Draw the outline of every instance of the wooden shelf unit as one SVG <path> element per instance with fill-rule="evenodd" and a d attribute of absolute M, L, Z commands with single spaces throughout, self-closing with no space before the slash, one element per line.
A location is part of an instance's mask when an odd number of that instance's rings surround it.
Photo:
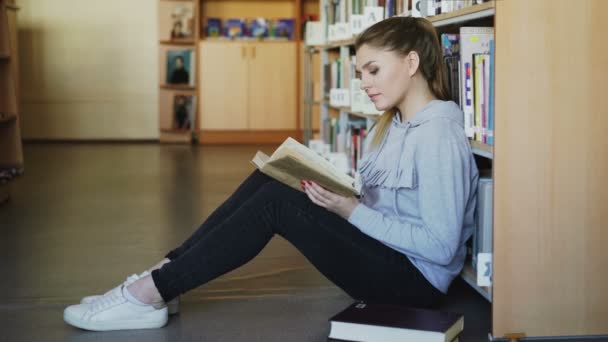
<path fill-rule="evenodd" d="M 196 131 L 200 144 L 279 143 L 290 136 L 300 140 L 301 134 L 301 124 L 300 113 L 302 109 L 298 103 L 298 97 L 301 87 L 301 58 L 302 34 L 301 30 L 303 14 L 319 12 L 317 0 L 199 0 L 201 22 L 197 49 L 199 61 L 199 71 L 198 103 L 199 119 Z M 294 40 L 274 40 L 207 38 L 205 33 L 207 18 L 218 18 L 224 21 L 231 18 L 251 20 L 260 17 L 270 20 L 285 18 L 294 19 Z"/>
<path fill-rule="evenodd" d="M 17 13 L 18 9 L 13 0 L 0 0 L 0 54 L 3 58 L 0 62 L 0 113 L 4 113 L 0 119 L 0 169 L 9 168 L 17 168 L 22 170 L 24 161 L 23 157 L 19 115 L 19 75 L 17 35 Z M 0 185 L 0 203 L 5 202 L 9 197 L 11 187 L 10 182 L 5 184 Z"/>
<path fill-rule="evenodd" d="M 191 143 L 198 120 L 198 78 L 199 68 L 197 54 L 197 46 L 200 38 L 199 33 L 200 22 L 199 17 L 200 12 L 199 5 L 199 0 L 158 0 L 159 42 L 159 78 L 160 82 L 159 87 L 159 139 L 161 143 Z M 167 84 L 167 52 L 175 50 L 191 50 L 192 65 L 195 70 L 188 70 L 190 79 L 194 78 L 193 85 Z M 188 5 L 192 7 L 191 29 L 189 38 L 174 38 L 173 34 L 166 33 L 172 31 L 174 23 L 171 22 L 170 11 L 175 11 L 175 6 Z M 190 129 L 180 129 L 175 127 L 175 102 L 178 96 L 192 99 L 189 109 L 193 111 L 190 124 Z M 182 31 L 184 25 L 182 22 Z"/>
<path fill-rule="evenodd" d="M 608 2 L 601 0 L 588 0 L 580 3 L 575 12 L 563 1 L 562 5 L 552 0 L 486 2 L 452 13 L 427 18 L 438 28 L 470 25 L 470 21 L 494 19 L 496 49 L 495 82 L 495 145 L 491 146 L 470 141 L 473 153 L 492 160 L 494 185 L 493 204 L 493 286 L 486 288 L 477 286 L 471 267 L 466 265 L 461 274 L 462 278 L 492 304 L 492 327 L 488 339 L 495 341 L 508 341 L 508 336 L 522 332 L 530 338 L 546 337 L 577 341 L 590 337 L 608 338 L 608 272 L 608 249 L 603 247 L 608 209 L 607 189 L 608 159 L 608 116 L 600 115 L 608 106 L 608 98 L 601 93 L 608 88 L 608 46 L 599 43 L 602 32 L 608 31 L 608 22 L 604 18 L 608 10 Z M 310 47 L 320 53 L 352 46 L 354 39 Z M 345 108 L 339 108 L 340 115 L 358 115 Z M 320 105 L 331 110 L 326 98 Z"/>

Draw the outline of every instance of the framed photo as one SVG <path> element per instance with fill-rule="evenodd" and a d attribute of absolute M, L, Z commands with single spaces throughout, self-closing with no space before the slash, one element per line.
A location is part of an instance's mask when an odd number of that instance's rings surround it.
<path fill-rule="evenodd" d="M 177 85 L 185 85 L 194 86 L 195 72 L 194 68 L 195 64 L 193 50 L 167 50 L 166 55 L 166 84 Z"/>
<path fill-rule="evenodd" d="M 173 121 L 172 128 L 174 129 L 185 130 L 189 130 L 193 128 L 194 122 L 194 116 L 196 105 L 195 101 L 196 99 L 194 95 L 175 94 L 173 100 L 172 123 Z"/>

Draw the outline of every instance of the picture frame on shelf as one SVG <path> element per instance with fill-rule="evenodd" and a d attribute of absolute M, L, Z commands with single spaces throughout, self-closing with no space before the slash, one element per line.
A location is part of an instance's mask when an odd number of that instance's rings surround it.
<path fill-rule="evenodd" d="M 194 12 L 195 10 L 193 2 L 161 1 L 159 7 L 159 39 L 162 41 L 194 41 L 195 17 Z"/>
<path fill-rule="evenodd" d="M 166 51 L 166 73 L 165 82 L 169 85 L 181 85 L 194 86 L 195 74 L 195 59 L 193 50 L 189 49 L 171 49 Z"/>
<path fill-rule="evenodd" d="M 196 105 L 196 98 L 194 95 L 178 94 L 173 95 L 172 122 L 172 129 L 179 130 L 191 130 L 194 125 L 194 116 Z"/>

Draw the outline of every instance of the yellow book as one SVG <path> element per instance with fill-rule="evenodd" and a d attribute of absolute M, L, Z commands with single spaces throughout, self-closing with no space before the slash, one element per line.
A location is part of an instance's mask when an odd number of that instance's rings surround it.
<path fill-rule="evenodd" d="M 359 191 L 356 187 L 354 178 L 338 170 L 334 165 L 311 149 L 291 138 L 287 138 L 274 152 L 270 157 L 259 150 L 251 161 L 254 166 L 255 166 L 263 173 L 297 190 L 302 191 L 300 181 L 305 180 L 313 181 L 321 186 L 337 194 L 344 196 L 352 196 L 359 195 Z"/>

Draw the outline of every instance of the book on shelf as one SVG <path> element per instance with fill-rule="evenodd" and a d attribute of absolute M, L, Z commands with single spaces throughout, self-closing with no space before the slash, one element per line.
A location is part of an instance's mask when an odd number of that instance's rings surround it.
<path fill-rule="evenodd" d="M 330 318 L 330 326 L 329 340 L 350 341 L 387 342 L 415 341 L 420 342 L 451 342 L 457 339 L 464 327 L 464 315 L 448 312 L 404 307 L 396 305 L 355 302 L 344 310 Z"/>
<path fill-rule="evenodd" d="M 489 43 L 494 37 L 494 27 L 460 27 L 460 53 L 461 63 L 460 67 L 461 79 L 461 84 L 460 88 L 461 94 L 461 108 L 464 114 L 464 126 L 466 135 L 471 138 L 474 137 L 475 130 L 474 111 L 474 91 L 473 87 L 474 77 L 474 59 L 473 55 L 481 53 L 485 54 L 489 53 Z"/>
<path fill-rule="evenodd" d="M 270 39 L 285 40 L 293 40 L 295 32 L 295 20 L 287 18 L 280 18 L 282 19 L 270 20 L 270 26 L 269 37 Z"/>
<path fill-rule="evenodd" d="M 161 41 L 182 40 L 192 39 L 194 35 L 194 24 L 195 20 L 194 11 L 194 3 L 190 2 L 167 2 L 161 1 L 159 11 L 159 37 Z"/>
<path fill-rule="evenodd" d="M 166 84 L 175 85 L 185 85 L 194 86 L 195 64 L 194 51 L 189 49 L 184 50 L 168 50 L 166 54 Z"/>
<path fill-rule="evenodd" d="M 234 19 L 229 19 L 225 21 L 224 26 L 224 36 L 231 39 L 238 38 L 242 38 L 246 36 L 246 24 L 244 19 L 240 19 L 232 18 Z"/>
<path fill-rule="evenodd" d="M 304 145 L 289 137 L 269 156 L 260 151 L 256 153 L 251 162 L 257 168 L 263 173 L 297 190 L 301 191 L 301 180 L 310 180 L 335 193 L 345 196 L 352 196 L 359 195 L 360 190 L 356 187 L 354 179 L 345 173 L 337 169 L 331 162 Z"/>
<path fill-rule="evenodd" d="M 256 18 L 249 21 L 248 26 L 249 24 L 248 33 L 251 38 L 263 39 L 269 37 L 269 23 L 267 19 L 263 18 Z"/>
<path fill-rule="evenodd" d="M 222 20 L 219 18 L 211 18 L 211 17 L 206 19 L 205 33 L 207 38 L 218 38 L 222 36 Z"/>
<path fill-rule="evenodd" d="M 173 109 L 173 123 L 172 128 L 178 130 L 189 130 L 193 127 L 194 119 L 194 114 L 196 106 L 196 97 L 192 95 L 178 94 L 174 96 Z"/>

